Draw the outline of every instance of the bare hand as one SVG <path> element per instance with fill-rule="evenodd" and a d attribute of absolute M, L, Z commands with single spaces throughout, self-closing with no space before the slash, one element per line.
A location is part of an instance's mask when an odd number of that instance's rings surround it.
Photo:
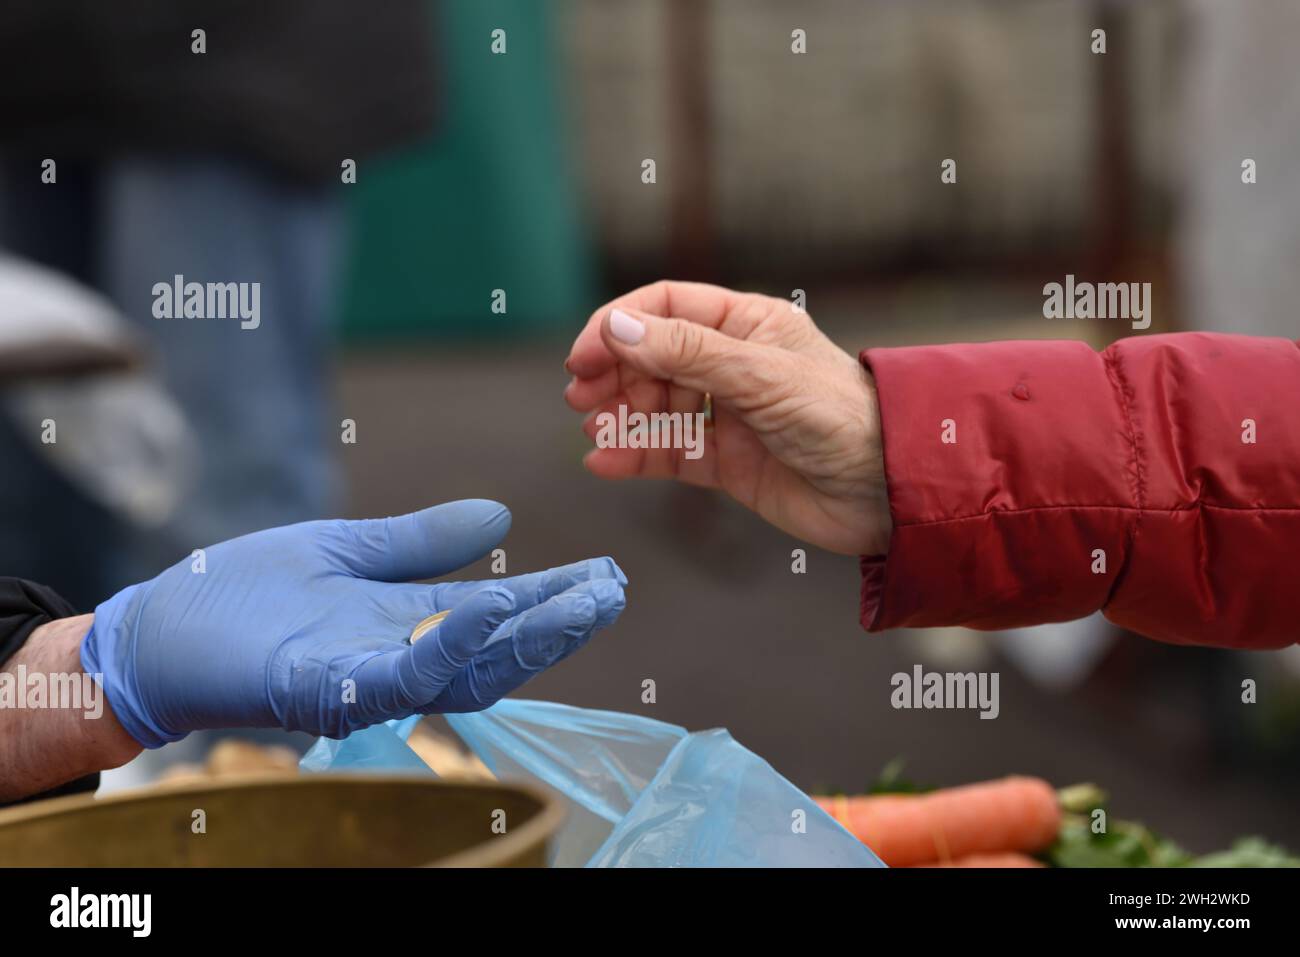
<path fill-rule="evenodd" d="M 712 397 L 713 423 L 700 458 L 691 459 L 679 448 L 594 448 L 583 461 L 592 474 L 611 479 L 634 477 L 670 478 L 722 490 L 782 530 L 819 547 L 846 554 L 876 555 L 886 552 L 891 528 L 881 451 L 880 422 L 873 380 L 861 364 L 822 334 L 809 317 L 785 300 L 700 284 L 663 281 L 632 292 L 596 310 L 577 339 L 565 364 L 574 377 L 564 395 L 571 408 L 589 414 L 583 429 L 595 439 L 598 415 L 626 406 L 628 412 L 698 413 L 708 392 Z"/>

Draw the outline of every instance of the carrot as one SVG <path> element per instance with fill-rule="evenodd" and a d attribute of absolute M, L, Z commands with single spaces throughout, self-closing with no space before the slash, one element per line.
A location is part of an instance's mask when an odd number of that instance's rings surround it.
<path fill-rule="evenodd" d="M 969 855 L 950 862 L 934 862 L 913 866 L 927 868 L 1038 868 L 1047 866 L 1040 861 L 1019 852 L 1000 852 L 996 853 Z"/>
<path fill-rule="evenodd" d="M 1005 852 L 1034 852 L 1051 844 L 1060 829 L 1061 815 L 1057 794 L 1048 783 L 1036 778 L 1014 777 L 945 789 L 921 795 L 894 795 L 818 798 L 820 805 L 892 867 L 955 861 L 971 855 Z"/>

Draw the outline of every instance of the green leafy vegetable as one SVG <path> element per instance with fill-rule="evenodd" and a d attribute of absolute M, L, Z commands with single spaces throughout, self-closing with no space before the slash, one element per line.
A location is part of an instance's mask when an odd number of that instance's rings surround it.
<path fill-rule="evenodd" d="M 1270 844 L 1258 837 L 1245 837 L 1237 840 L 1229 850 L 1208 854 L 1194 860 L 1188 866 L 1197 867 L 1225 867 L 1236 868 L 1259 867 L 1300 867 L 1300 858 L 1290 854 L 1283 848 Z"/>
<path fill-rule="evenodd" d="M 1103 834 L 1093 832 L 1091 812 L 1105 805 L 1105 793 L 1091 785 L 1077 785 L 1057 792 L 1065 813 L 1058 839 L 1042 856 L 1052 866 L 1073 868 L 1098 867 L 1140 868 L 1145 867 L 1210 867 L 1227 868 L 1300 866 L 1300 860 L 1283 849 L 1256 837 L 1239 838 L 1229 850 L 1197 857 L 1139 823 L 1110 819 Z"/>

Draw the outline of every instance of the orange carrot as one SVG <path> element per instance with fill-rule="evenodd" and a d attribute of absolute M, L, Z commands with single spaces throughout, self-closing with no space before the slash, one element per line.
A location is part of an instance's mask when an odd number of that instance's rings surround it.
<path fill-rule="evenodd" d="M 950 862 L 933 862 L 914 866 L 926 868 L 1037 868 L 1045 866 L 1042 862 L 1019 852 L 1001 852 L 995 853 L 969 855 Z"/>
<path fill-rule="evenodd" d="M 1009 777 L 998 780 L 951 788 L 920 795 L 894 795 L 818 798 L 819 804 L 874 851 L 890 867 L 954 861 L 971 855 L 1004 852 L 1033 852 L 1048 846 L 1056 837 L 1062 819 L 1057 794 L 1049 784 L 1037 778 Z"/>

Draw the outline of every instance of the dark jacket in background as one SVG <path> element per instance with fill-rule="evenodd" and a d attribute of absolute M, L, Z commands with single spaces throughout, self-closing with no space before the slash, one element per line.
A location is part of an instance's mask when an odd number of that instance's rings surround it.
<path fill-rule="evenodd" d="M 343 158 L 358 159 L 417 140 L 432 130 L 435 114 L 431 24 L 427 0 L 383 0 L 373 3 L 337 0 L 5 0 L 0 6 L 0 147 L 12 155 L 96 160 L 120 152 L 225 154 L 266 164 L 288 177 L 309 181 L 338 177 Z M 191 53 L 191 31 L 205 29 L 207 53 Z"/>

